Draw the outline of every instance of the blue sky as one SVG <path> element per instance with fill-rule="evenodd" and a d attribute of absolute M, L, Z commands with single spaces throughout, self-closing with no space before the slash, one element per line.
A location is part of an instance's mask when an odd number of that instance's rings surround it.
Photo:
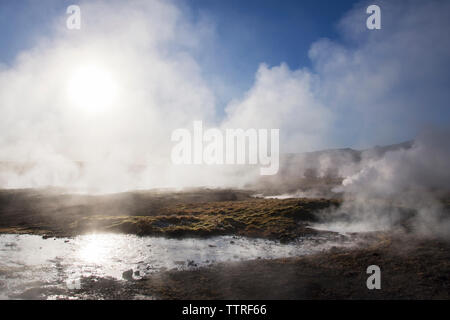
<path fill-rule="evenodd" d="M 229 123 L 255 123 L 254 119 L 239 119 L 239 115 L 261 113 L 265 116 L 257 125 L 267 125 L 266 118 L 276 119 L 271 125 L 278 126 L 296 141 L 307 139 L 318 143 L 297 149 L 303 151 L 332 147 L 350 147 L 361 148 L 413 139 L 424 128 L 438 125 L 447 127 L 450 121 L 449 92 L 450 43 L 445 31 L 449 29 L 450 5 L 446 0 L 380 0 L 375 2 L 382 7 L 382 30 L 369 32 L 365 26 L 366 7 L 373 2 L 343 0 L 337 1 L 315 0 L 292 1 L 244 0 L 174 0 L 172 4 L 181 10 L 184 21 L 193 26 L 203 21 L 210 24 L 213 34 L 211 38 L 198 37 L 204 42 L 188 53 L 198 64 L 201 75 L 215 96 L 216 116 L 221 119 L 229 117 Z M 39 1 L 29 0 L 2 0 L 0 4 L 0 62 L 6 70 L 15 68 L 14 60 L 17 55 L 43 43 L 42 38 L 57 39 L 53 32 L 55 19 L 65 19 L 67 6 L 78 1 L 54 0 Z M 271 106 L 253 105 L 265 101 L 262 97 L 266 91 L 278 99 Z M 133 6 L 133 1 L 116 1 L 118 8 L 126 9 Z M 135 35 L 125 27 L 117 30 L 126 39 Z M 208 101 L 207 94 L 201 97 L 204 87 L 198 86 L 198 98 L 201 103 Z M 227 107 L 235 100 L 239 102 L 234 113 L 227 113 Z M 309 128 L 309 122 L 322 117 L 324 122 Z M 45 51 L 36 53 L 36 60 L 49 56 Z M 194 73 L 184 77 L 187 84 L 198 75 Z M 273 114 L 270 108 L 283 110 L 284 114 Z M 175 57 L 171 63 L 186 63 Z M 22 103 L 20 95 L 14 98 L 17 104 Z M 157 58 L 150 53 L 143 60 Z M 264 87 L 264 83 L 273 83 L 272 87 Z M 82 11 L 85 18 L 90 12 Z M 146 12 L 151 20 L 152 12 Z M 4 96 L 10 93 L 4 88 Z M 70 36 L 63 39 L 70 42 Z M 149 85 L 143 81 L 139 85 Z"/>
<path fill-rule="evenodd" d="M 35 45 L 38 37 L 47 36 L 51 31 L 51 27 L 52 19 L 58 14 L 64 14 L 67 7 L 72 1 L 42 1 L 22 0 L 18 1 L 10 0 L 1 1 L 0 8 L 0 59 L 2 63 L 10 64 L 14 59 L 18 52 L 28 49 Z"/>
<path fill-rule="evenodd" d="M 241 1 L 237 0 L 224 1 L 216 0 L 192 0 L 186 2 L 195 15 L 206 14 L 213 19 L 216 25 L 219 40 L 214 61 L 209 63 L 209 67 L 213 69 L 215 64 L 217 71 L 231 70 L 229 77 L 243 83 L 243 87 L 250 87 L 259 64 L 264 62 L 270 65 L 277 65 L 284 62 L 294 69 L 311 66 L 311 62 L 308 56 L 308 51 L 312 43 L 321 38 L 327 38 L 334 39 L 340 37 L 336 31 L 336 22 L 358 1 L 350 0 L 335 1 L 319 0 L 292 1 L 254 0 Z"/>
<path fill-rule="evenodd" d="M 236 0 L 187 0 L 178 2 L 190 11 L 195 19 L 204 13 L 214 19 L 221 44 L 220 49 L 224 55 L 220 57 L 223 64 L 232 64 L 245 73 L 253 74 L 260 62 L 266 62 L 273 65 L 284 61 L 294 68 L 310 65 L 307 53 L 310 45 L 319 38 L 325 37 L 333 39 L 338 36 L 336 32 L 335 23 L 358 1 L 350 0 L 333 1 L 321 0 L 285 1 L 251 0 L 242 1 Z M 18 51 L 28 49 L 35 43 L 36 37 L 46 35 L 51 32 L 50 25 L 55 15 L 64 15 L 68 5 L 78 3 L 72 0 L 46 0 L 42 1 L 24 0 L 2 0 L 0 10 L 0 58 L 3 63 L 10 63 Z"/>
<path fill-rule="evenodd" d="M 211 48 L 212 52 L 205 59 L 201 54 L 197 57 L 206 71 L 205 78 L 219 74 L 222 79 L 233 85 L 231 94 L 238 95 L 251 87 L 255 73 L 260 63 L 266 63 L 270 65 L 277 65 L 284 62 L 294 69 L 311 66 L 308 51 L 312 43 L 320 38 L 334 39 L 340 37 L 336 30 L 336 22 L 358 1 L 350 0 L 333 1 L 321 0 L 285 1 L 253 0 L 240 1 L 236 0 L 179 0 L 179 4 L 192 19 L 197 20 L 204 16 L 213 20 L 217 37 Z M 24 0 L 3 0 L 0 7 L 0 61 L 8 65 L 12 63 L 18 52 L 31 48 L 43 37 L 51 35 L 51 24 L 54 18 L 65 14 L 67 6 L 78 2 L 71 0 L 46 0 L 42 1 Z M 228 95 L 222 96 L 219 102 L 223 107 L 228 101 Z"/>

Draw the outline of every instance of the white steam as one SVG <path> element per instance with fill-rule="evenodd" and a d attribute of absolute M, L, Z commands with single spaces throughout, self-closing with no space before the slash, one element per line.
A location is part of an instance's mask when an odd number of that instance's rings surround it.
<path fill-rule="evenodd" d="M 143 188 L 196 186 L 200 185 L 241 186 L 255 179 L 258 171 L 247 168 L 170 166 L 171 132 L 178 128 L 191 128 L 193 120 L 201 120 L 208 126 L 239 128 L 280 128 L 281 152 L 310 151 L 340 145 L 345 141 L 355 147 L 383 144 L 412 139 L 422 125 L 439 123 L 449 112 L 448 72 L 450 65 L 450 39 L 441 32 L 450 29 L 450 3 L 446 1 L 380 1 L 383 15 L 382 29 L 372 32 L 365 29 L 365 2 L 355 7 L 338 24 L 344 41 L 319 40 L 311 46 L 310 57 L 314 66 L 293 71 L 285 64 L 270 66 L 262 63 L 256 73 L 254 85 L 240 98 L 231 97 L 224 119 L 218 119 L 213 85 L 204 80 L 204 70 L 195 56 L 214 35 L 214 26 L 191 18 L 176 2 L 155 0 L 154 1 L 88 1 L 80 3 L 83 16 L 82 30 L 75 32 L 65 29 L 65 15 L 55 22 L 54 33 L 30 50 L 21 53 L 11 67 L 0 68 L 0 188 L 57 186 L 109 192 Z M 448 152 L 445 135 L 439 139 L 420 137 L 411 150 L 387 153 L 382 159 L 364 161 L 356 167 L 342 158 L 339 174 L 346 177 L 342 191 L 387 197 L 400 194 L 416 195 L 429 188 L 448 190 Z M 319 164 L 324 171 L 329 165 L 330 159 L 322 157 Z M 421 205 L 428 203 L 415 196 L 410 197 Z M 77 99 L 77 90 L 87 95 Z"/>
<path fill-rule="evenodd" d="M 425 132 L 417 138 L 411 148 L 388 151 L 382 158 L 373 160 L 367 158 L 361 165 L 362 169 L 355 174 L 344 179 L 341 187 L 337 191 L 345 192 L 346 198 L 340 212 L 347 211 L 347 223 L 339 222 L 331 228 L 337 227 L 341 230 L 356 230 L 360 228 L 369 230 L 390 228 L 401 222 L 407 223 L 407 228 L 413 231 L 426 234 L 432 234 L 449 237 L 450 231 L 450 213 L 443 202 L 450 196 L 450 173 L 448 169 L 450 161 L 450 145 L 447 141 L 450 137 L 450 130 L 436 130 Z"/>

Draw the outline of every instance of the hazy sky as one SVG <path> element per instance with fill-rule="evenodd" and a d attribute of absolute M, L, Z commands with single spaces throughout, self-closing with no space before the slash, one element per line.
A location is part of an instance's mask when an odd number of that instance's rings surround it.
<path fill-rule="evenodd" d="M 205 70 L 205 76 L 213 81 L 218 78 L 227 84 L 228 88 L 222 92 L 219 91 L 221 108 L 236 94 L 241 94 L 251 86 L 259 64 L 263 62 L 273 66 L 285 61 L 292 69 L 312 65 L 308 55 L 309 46 L 321 37 L 334 38 L 338 37 L 335 26 L 340 17 L 358 1 L 352 0 L 330 1 L 322 0 L 288 1 L 248 0 L 244 1 L 234 0 L 225 1 L 219 0 L 178 0 L 177 4 L 191 20 L 207 20 L 214 25 L 215 37 L 213 43 L 208 43 L 208 55 L 197 51 L 196 56 Z M 0 62 L 11 64 L 18 52 L 30 48 L 36 44 L 38 38 L 50 34 L 54 17 L 63 15 L 68 5 L 79 3 L 73 0 L 45 0 L 41 1 L 25 0 L 2 0 L 0 7 Z"/>
<path fill-rule="evenodd" d="M 217 0 L 163 1 L 164 5 L 177 12 L 166 19 L 157 22 L 159 6 L 139 1 L 63 1 L 3 0 L 0 4 L 0 59 L 5 83 L 13 83 L 7 76 L 19 72 L 29 72 L 23 66 L 23 60 L 15 60 L 20 53 L 40 59 L 77 41 L 88 47 L 107 36 L 102 50 L 107 53 L 116 33 L 125 50 L 132 55 L 117 58 L 135 57 L 148 61 L 140 46 L 152 46 L 155 40 L 159 45 L 151 50 L 151 57 L 169 57 L 176 77 L 180 60 L 189 65 L 189 70 L 182 68 L 185 80 L 192 77 L 198 80 L 199 87 L 193 86 L 194 91 L 202 92 L 200 100 L 190 98 L 179 104 L 184 107 L 186 103 L 212 104 L 210 111 L 199 107 L 198 119 L 204 116 L 219 126 L 227 125 L 280 127 L 287 151 L 307 151 L 331 147 L 367 147 L 377 144 L 387 144 L 412 139 L 422 128 L 435 125 L 448 126 L 450 121 L 449 88 L 450 45 L 447 34 L 450 22 L 449 1 L 394 1 L 221 1 Z M 65 12 L 67 6 L 76 3 L 82 7 L 83 27 L 79 34 L 64 32 Z M 366 7 L 374 2 L 382 7 L 382 29 L 373 31 L 366 28 Z M 155 91 L 154 96 L 173 95 L 161 81 L 148 91 Z M 145 28 L 166 28 L 180 35 L 160 36 Z M 20 114 L 26 113 L 25 103 L 20 95 L 0 101 L 12 101 L 25 109 Z M 136 7 L 141 7 L 138 20 L 129 19 Z M 139 90 L 146 90 L 150 85 L 141 81 Z M 121 67 L 121 72 L 132 72 L 132 68 Z M 12 91 L 4 88 L 1 98 Z M 163 67 L 158 72 L 166 80 Z M 53 67 L 50 57 L 46 62 Z M 172 103 L 175 114 L 178 107 Z M 123 10 L 125 17 L 119 18 Z"/>

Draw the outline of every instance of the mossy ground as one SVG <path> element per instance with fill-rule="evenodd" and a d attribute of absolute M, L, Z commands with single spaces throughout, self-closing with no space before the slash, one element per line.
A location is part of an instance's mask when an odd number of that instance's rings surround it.
<path fill-rule="evenodd" d="M 249 193 L 230 190 L 197 190 L 162 194 L 153 192 L 139 192 L 102 196 L 63 195 L 31 192 L 25 190 L 14 192 L 0 191 L 0 232 L 35 233 L 50 236 L 70 236 L 92 232 L 118 232 L 131 234 L 176 237 L 205 237 L 219 235 L 237 235 L 285 240 L 289 240 L 305 234 L 313 234 L 318 232 L 307 227 L 309 223 L 316 220 L 316 213 L 323 209 L 339 205 L 339 200 L 319 199 L 260 199 L 251 197 Z"/>

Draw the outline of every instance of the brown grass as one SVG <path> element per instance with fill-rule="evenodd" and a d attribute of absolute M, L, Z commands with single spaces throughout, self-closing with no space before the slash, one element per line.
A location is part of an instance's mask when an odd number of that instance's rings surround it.
<path fill-rule="evenodd" d="M 0 232 L 33 233 L 55 236 L 63 236 L 94 232 L 117 232 L 141 235 L 153 235 L 173 237 L 183 237 L 192 236 L 205 237 L 217 235 L 240 235 L 254 237 L 276 238 L 282 240 L 289 240 L 307 233 L 312 234 L 318 232 L 306 227 L 308 223 L 316 220 L 316 212 L 326 208 L 339 205 L 339 201 L 323 199 L 258 199 L 250 197 L 248 193 L 229 190 L 197 190 L 175 193 L 135 192 L 104 196 L 80 196 L 40 193 L 33 191 L 0 192 Z"/>

